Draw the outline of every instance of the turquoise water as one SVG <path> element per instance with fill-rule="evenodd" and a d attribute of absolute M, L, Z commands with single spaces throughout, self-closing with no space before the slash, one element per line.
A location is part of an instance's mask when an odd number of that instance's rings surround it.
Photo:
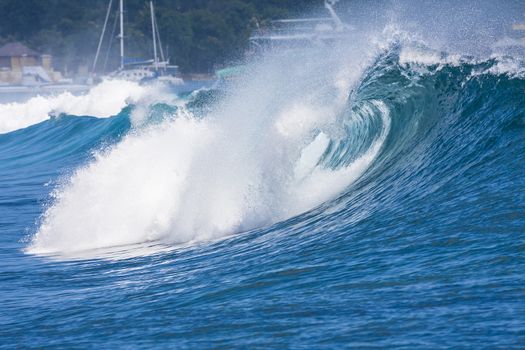
<path fill-rule="evenodd" d="M 70 106 L 46 98 L 37 105 L 44 112 L 22 126 L 6 127 L 0 137 L 0 347 L 7 348 L 366 348 L 522 348 L 525 344 L 525 97 L 524 62 L 510 57 L 484 59 L 438 57 L 435 62 L 407 58 L 403 48 L 395 45 L 379 53 L 360 70 L 352 68 L 341 84 L 341 71 L 307 64 L 309 79 L 296 72 L 274 76 L 256 71 L 248 83 L 227 94 L 205 89 L 181 98 L 167 91 L 144 93 L 145 87 L 125 87 L 138 90 L 102 111 L 83 106 L 85 99 Z M 101 107 L 103 97 L 115 100 L 111 94 L 102 93 L 89 101 Z M 28 101 L 23 113 L 33 113 L 35 102 Z"/>

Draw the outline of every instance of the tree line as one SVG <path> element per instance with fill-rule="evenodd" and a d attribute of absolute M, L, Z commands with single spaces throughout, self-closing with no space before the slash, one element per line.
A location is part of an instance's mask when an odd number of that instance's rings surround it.
<path fill-rule="evenodd" d="M 322 6 L 322 0 L 155 0 L 156 16 L 163 47 L 171 62 L 179 65 L 183 72 L 212 72 L 216 66 L 241 57 L 247 45 L 250 34 L 257 25 L 262 25 L 271 19 L 293 17 Z M 109 0 L 0 0 L 0 44 L 15 41 L 19 41 L 40 52 L 53 55 L 55 67 L 67 73 L 73 73 L 81 66 L 91 66 L 95 53 Z M 143 0 L 125 0 L 125 30 L 126 56 L 151 58 L 152 46 L 149 1 Z M 110 71 L 118 67 L 118 35 L 117 12 L 118 0 L 113 0 L 113 11 L 108 23 L 108 35 L 104 43 L 98 70 Z"/>

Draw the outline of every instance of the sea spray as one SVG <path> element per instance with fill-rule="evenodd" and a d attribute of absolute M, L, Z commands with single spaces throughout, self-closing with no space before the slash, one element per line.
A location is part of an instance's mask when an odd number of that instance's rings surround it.
<path fill-rule="evenodd" d="M 349 89 L 356 81 L 361 68 L 339 59 L 329 62 L 317 60 L 309 55 L 304 58 L 305 65 L 299 69 L 290 58 L 272 56 L 252 68 L 250 75 L 238 83 L 234 91 L 204 118 L 195 118 L 186 108 L 179 108 L 175 114 L 161 123 L 135 129 L 121 142 L 110 149 L 99 152 L 94 161 L 78 169 L 66 183 L 55 191 L 53 204 L 45 211 L 41 225 L 28 250 L 33 253 L 55 253 L 76 251 L 152 241 L 181 242 L 207 240 L 267 225 L 300 213 L 325 201 L 340 192 L 363 173 L 376 156 L 388 132 L 389 118 L 387 108 L 377 101 L 383 122 L 382 131 L 373 145 L 351 164 L 334 169 L 321 161 L 329 139 L 342 132 L 337 125 L 347 109 Z"/>

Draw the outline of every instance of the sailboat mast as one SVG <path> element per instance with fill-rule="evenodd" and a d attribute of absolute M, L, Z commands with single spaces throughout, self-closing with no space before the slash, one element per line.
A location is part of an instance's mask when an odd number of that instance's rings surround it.
<path fill-rule="evenodd" d="M 96 54 L 93 62 L 92 69 L 92 74 L 94 74 L 96 66 L 101 49 L 106 29 L 111 10 L 113 0 L 110 0 L 108 6 L 104 23 L 102 31 L 97 48 Z"/>
<path fill-rule="evenodd" d="M 155 46 L 157 45 L 156 32 L 155 27 L 156 29 L 155 17 L 153 3 L 153 1 L 150 1 L 151 22 L 152 28 L 153 47 L 154 55 L 154 66 L 156 70 L 158 67 L 157 47 Z"/>
<path fill-rule="evenodd" d="M 120 35 L 119 33 L 120 41 L 120 68 L 123 69 L 124 67 L 124 26 L 123 5 L 123 0 L 120 0 L 119 10 L 120 22 Z"/>
<path fill-rule="evenodd" d="M 324 5 L 330 14 L 331 17 L 335 24 L 335 29 L 338 31 L 342 31 L 345 27 L 345 26 L 338 16 L 333 7 L 339 0 L 325 0 Z"/>

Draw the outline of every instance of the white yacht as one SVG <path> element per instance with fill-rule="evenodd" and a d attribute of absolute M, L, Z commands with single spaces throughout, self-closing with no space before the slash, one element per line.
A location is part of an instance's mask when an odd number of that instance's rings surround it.
<path fill-rule="evenodd" d="M 343 22 L 337 14 L 333 7 L 339 0 L 324 0 L 324 6 L 330 15 L 326 17 L 288 19 L 275 20 L 270 21 L 268 25 L 263 28 L 259 28 L 250 36 L 250 42 L 252 50 L 283 49 L 293 50 L 311 46 L 318 46 L 330 43 L 344 38 L 353 27 Z"/>
<path fill-rule="evenodd" d="M 339 0 L 324 0 L 324 6 L 330 16 L 323 17 L 286 19 L 274 20 L 263 27 L 258 27 L 252 34 L 249 39 L 250 44 L 245 58 L 267 51 L 277 51 L 279 54 L 286 55 L 292 54 L 305 48 L 328 45 L 337 41 L 347 38 L 349 33 L 353 30 L 353 27 L 342 21 L 335 11 L 334 6 Z M 232 64 L 216 71 L 216 87 L 225 86 L 227 82 L 235 80 L 244 74 L 246 67 L 242 62 L 238 64 Z"/>

